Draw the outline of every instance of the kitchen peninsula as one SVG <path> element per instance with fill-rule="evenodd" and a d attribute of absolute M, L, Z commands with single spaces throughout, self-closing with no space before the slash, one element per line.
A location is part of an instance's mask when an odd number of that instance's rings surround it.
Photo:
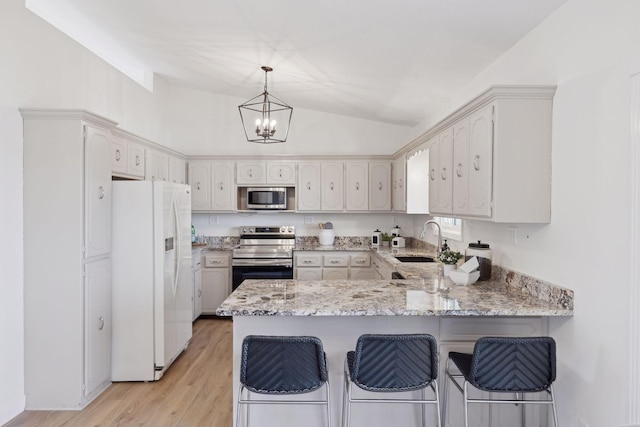
<path fill-rule="evenodd" d="M 234 383 L 238 379 L 241 341 L 247 335 L 311 335 L 319 337 L 323 342 L 327 356 L 331 386 L 333 425 L 339 425 L 342 394 L 342 377 L 344 358 L 347 351 L 353 350 L 358 336 L 365 333 L 430 333 L 438 340 L 440 352 L 440 388 L 442 394 L 444 362 L 449 351 L 471 351 L 476 338 L 488 335 L 533 336 L 546 334 L 548 316 L 571 316 L 573 312 L 573 292 L 563 289 L 548 294 L 563 296 L 558 300 L 538 298 L 507 282 L 511 279 L 480 282 L 470 286 L 458 286 L 438 274 L 437 263 L 422 267 L 426 270 L 420 279 L 303 281 L 294 280 L 274 281 L 250 280 L 244 282 L 218 309 L 218 315 L 233 316 L 234 340 Z M 411 425 L 418 419 L 419 411 L 402 406 L 382 409 L 371 405 L 366 407 L 357 407 L 353 414 L 354 425 Z M 277 417 L 279 425 L 290 426 L 305 424 L 321 425 L 322 418 L 314 408 L 286 408 L 287 418 L 282 416 L 283 407 L 276 405 L 252 409 L 252 425 L 267 426 L 269 417 Z M 503 420 L 518 416 L 519 412 L 513 408 L 500 406 L 485 416 Z M 538 420 L 540 425 L 546 425 L 545 409 L 539 408 L 527 412 L 527 419 Z M 453 409 L 450 420 L 453 425 L 461 411 Z M 452 398 L 450 404 L 457 406 L 461 403 Z"/>

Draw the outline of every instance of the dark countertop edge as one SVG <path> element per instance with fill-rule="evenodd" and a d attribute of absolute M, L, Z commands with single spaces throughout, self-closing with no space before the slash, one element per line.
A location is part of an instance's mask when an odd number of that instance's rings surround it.
<path fill-rule="evenodd" d="M 421 311 L 397 313 L 388 313 L 384 314 L 365 312 L 359 312 L 344 314 L 336 314 L 332 312 L 319 312 L 299 314 L 294 312 L 272 311 L 227 311 L 221 310 L 216 312 L 216 315 L 221 316 L 264 317 L 348 317 L 413 317 L 417 316 L 430 317 L 491 317 L 495 318 L 504 317 L 512 318 L 517 317 L 573 317 L 573 312 L 569 310 L 552 310 L 548 312 L 542 313 L 535 311 L 531 312 L 521 311 L 510 313 L 495 313 L 480 311 L 472 311 L 450 310 L 443 312 L 429 311 L 425 312 Z"/>

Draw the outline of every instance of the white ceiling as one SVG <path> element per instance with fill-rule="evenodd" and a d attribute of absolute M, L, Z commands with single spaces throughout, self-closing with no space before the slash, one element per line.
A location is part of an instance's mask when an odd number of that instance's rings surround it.
<path fill-rule="evenodd" d="M 259 66 L 268 65 L 275 69 L 269 76 L 269 91 L 292 106 L 412 127 L 506 51 L 567 0 L 554 0 L 247 0 L 26 0 L 26 6 L 142 84 L 149 86 L 151 72 L 157 74 L 171 84 L 248 99 L 262 92 L 265 75 Z"/>

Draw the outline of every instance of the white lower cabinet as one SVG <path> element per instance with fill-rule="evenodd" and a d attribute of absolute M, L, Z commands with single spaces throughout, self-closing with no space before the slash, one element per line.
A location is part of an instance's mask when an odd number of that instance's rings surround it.
<path fill-rule="evenodd" d="M 294 253 L 294 278 L 298 280 L 344 280 L 371 279 L 375 278 L 373 270 L 371 268 L 371 255 L 367 252 L 359 252 L 355 253 L 340 251 L 330 251 L 326 252 L 314 251 L 302 251 Z"/>
<path fill-rule="evenodd" d="M 86 383 L 84 395 L 89 396 L 110 381 L 111 373 L 111 264 L 109 257 L 100 260 L 91 262 L 85 264 L 85 317 L 86 321 L 85 342 L 86 361 L 85 372 Z"/>
<path fill-rule="evenodd" d="M 213 254 L 204 254 L 202 258 L 203 265 L 201 269 L 202 293 L 202 314 L 215 314 L 218 307 L 231 293 L 230 255 L 231 254 L 226 252 Z"/>
<path fill-rule="evenodd" d="M 192 320 L 195 321 L 202 313 L 202 286 L 201 263 L 201 254 L 199 250 L 194 250 L 192 253 L 192 267 L 193 299 L 193 316 Z"/>

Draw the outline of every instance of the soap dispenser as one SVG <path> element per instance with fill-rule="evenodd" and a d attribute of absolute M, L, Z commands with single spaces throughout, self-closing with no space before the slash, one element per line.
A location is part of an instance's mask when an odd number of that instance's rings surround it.
<path fill-rule="evenodd" d="M 376 229 L 373 233 L 371 238 L 371 242 L 372 246 L 376 246 L 374 247 L 380 246 L 381 237 L 381 233 L 379 229 Z"/>

